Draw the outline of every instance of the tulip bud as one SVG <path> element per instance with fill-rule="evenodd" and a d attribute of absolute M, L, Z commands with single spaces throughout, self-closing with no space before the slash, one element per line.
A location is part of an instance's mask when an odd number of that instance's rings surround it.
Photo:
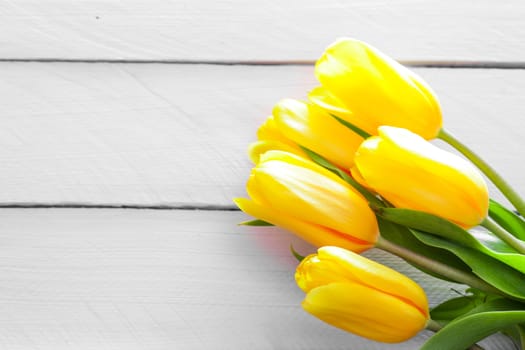
<path fill-rule="evenodd" d="M 372 135 L 376 135 L 378 126 L 387 125 L 406 128 L 427 139 L 435 138 L 442 126 L 442 116 L 438 101 L 431 89 L 421 78 L 414 73 L 379 51 L 363 42 L 351 39 L 341 39 L 328 47 L 316 64 L 315 73 L 324 88 L 346 107 L 341 110 L 348 110 L 353 113 L 345 113 L 337 115 Z M 325 106 L 332 98 L 322 99 L 318 90 L 313 101 L 324 101 Z"/>
<path fill-rule="evenodd" d="M 472 227 L 478 224 L 487 216 L 489 199 L 487 186 L 482 176 L 476 168 L 461 157 L 441 149 L 408 130 L 394 127 L 382 126 L 379 130 L 379 136 L 369 137 L 358 149 L 355 156 L 356 165 L 351 171 L 355 179 L 378 193 L 396 207 L 424 211 L 444 218 L 466 228 Z"/>
<path fill-rule="evenodd" d="M 297 284 L 307 294 L 301 306 L 309 313 L 334 326 L 363 337 L 378 341 L 391 343 L 404 341 L 414 336 L 425 327 L 429 319 L 428 302 L 424 291 L 412 280 L 396 271 L 347 250 L 337 247 L 321 247 L 316 254 L 306 257 L 297 268 L 295 276 Z"/>
<path fill-rule="evenodd" d="M 378 228 L 375 216 L 362 196 L 338 176 L 309 160 L 281 151 L 269 151 L 261 156 L 259 162 L 252 171 L 247 184 L 247 189 L 250 199 L 242 198 L 235 199 L 236 204 L 246 213 L 292 232 L 315 246 L 332 245 L 340 246 L 358 252 L 366 250 L 374 245 L 378 236 Z"/>
<path fill-rule="evenodd" d="M 290 99 L 284 99 L 274 107 L 273 112 L 275 123 L 281 133 L 296 143 L 313 151 L 343 169 L 350 169 L 353 165 L 353 155 L 364 139 L 346 127 L 320 108 L 312 104 Z"/>

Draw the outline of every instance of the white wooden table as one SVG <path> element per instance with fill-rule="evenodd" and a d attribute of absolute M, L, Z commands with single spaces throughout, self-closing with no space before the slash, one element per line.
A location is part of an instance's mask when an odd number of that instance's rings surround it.
<path fill-rule="evenodd" d="M 525 129 L 525 3 L 521 1 L 406 1 L 394 3 L 382 1 L 264 1 L 256 4 L 239 0 L 215 1 L 52 1 L 20 0 L 0 2 L 0 188 L 0 349 L 417 349 L 430 334 L 425 332 L 407 343 L 392 346 L 366 341 L 328 326 L 301 311 L 302 294 L 293 281 L 295 262 L 288 250 L 290 243 L 304 253 L 313 249 L 286 233 L 273 228 L 253 228 L 236 226 L 247 217 L 233 208 L 232 197 L 244 196 L 244 185 L 251 167 L 245 148 L 254 138 L 255 131 L 281 97 L 301 98 L 315 85 L 312 63 L 329 43 L 341 36 L 352 36 L 369 42 L 397 59 L 410 65 L 431 84 L 441 99 L 446 127 L 477 150 L 523 194 L 525 189 L 522 163 Z M 369 255 L 410 275 L 425 288 L 433 305 L 453 294 L 457 286 L 440 284 L 394 258 L 373 250 Z M 488 349 L 509 349 L 509 344 L 499 337 L 486 343 Z"/>

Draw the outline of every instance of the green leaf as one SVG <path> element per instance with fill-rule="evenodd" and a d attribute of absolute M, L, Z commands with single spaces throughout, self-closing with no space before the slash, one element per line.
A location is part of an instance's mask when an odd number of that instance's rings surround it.
<path fill-rule="evenodd" d="M 374 208 L 377 215 L 389 221 L 415 229 L 419 231 L 430 233 L 454 242 L 458 243 L 463 246 L 476 250 L 506 264 L 525 274 L 525 255 L 520 254 L 516 250 L 487 230 L 480 227 L 473 229 L 469 232 L 457 225 L 447 220 L 429 213 L 414 210 L 398 208 Z"/>
<path fill-rule="evenodd" d="M 415 237 L 411 231 L 407 227 L 401 226 L 378 217 L 377 218 L 381 236 L 391 242 L 439 262 L 440 262 L 460 270 L 470 273 L 471 269 L 460 259 L 452 253 L 444 249 L 438 248 L 425 244 Z M 428 270 L 410 262 L 409 263 L 415 267 L 428 274 L 444 280 L 454 282 L 448 278 Z"/>
<path fill-rule="evenodd" d="M 458 318 L 474 312 L 479 312 L 486 309 L 480 309 L 480 306 L 487 303 L 493 305 L 495 299 L 502 300 L 501 296 L 490 295 L 473 288 L 469 288 L 465 291 L 469 294 L 447 300 L 435 307 L 430 311 L 431 317 L 434 320 L 446 323 Z M 514 301 L 511 305 L 516 305 Z"/>
<path fill-rule="evenodd" d="M 365 139 L 370 137 L 372 135 L 353 124 L 333 114 L 330 114 L 332 117 L 355 133 Z"/>
<path fill-rule="evenodd" d="M 373 208 L 380 217 L 398 224 L 447 238 L 467 246 L 470 246 L 473 242 L 472 238 L 467 231 L 466 231 L 459 226 L 447 220 L 432 214 L 415 210 L 400 208 Z"/>
<path fill-rule="evenodd" d="M 239 223 L 239 225 L 250 226 L 274 226 L 274 225 L 270 223 L 259 219 L 254 219 L 256 220 L 252 220 Z"/>
<path fill-rule="evenodd" d="M 498 311 L 509 311 L 520 310 L 525 311 L 525 304 L 521 302 L 516 301 L 500 297 L 496 297 L 489 300 L 485 302 L 481 303 L 475 308 L 468 313 L 463 316 L 468 316 L 474 314 L 483 312 Z"/>
<path fill-rule="evenodd" d="M 491 199 L 489 203 L 489 216 L 501 226 L 506 230 L 511 233 L 516 237 L 522 240 L 525 240 L 525 222 L 522 217 L 518 215 L 506 208 L 501 204 Z"/>
<path fill-rule="evenodd" d="M 440 321 L 446 321 L 448 322 L 470 311 L 475 308 L 478 304 L 475 297 L 470 295 L 450 299 L 433 308 L 430 313 L 433 320 Z"/>
<path fill-rule="evenodd" d="M 517 299 L 525 301 L 525 275 L 519 271 L 499 261 L 488 255 L 482 253 L 476 250 L 442 238 L 438 237 L 434 235 L 415 230 L 411 230 L 414 235 L 425 244 L 440 248 L 445 249 L 453 253 L 471 267 L 473 273 L 504 293 Z"/>
<path fill-rule="evenodd" d="M 523 304 L 514 302 L 504 299 L 496 299 L 479 306 L 473 309 L 466 315 L 451 322 L 434 335 L 422 346 L 421 350 L 439 350 L 443 349 L 452 350 L 463 350 L 492 334 L 508 328 L 514 325 L 525 322 L 525 312 Z"/>
<path fill-rule="evenodd" d="M 306 257 L 302 255 L 297 252 L 294 248 L 292 244 L 290 246 L 290 250 L 292 254 L 298 261 L 299 262 L 300 262 Z"/>

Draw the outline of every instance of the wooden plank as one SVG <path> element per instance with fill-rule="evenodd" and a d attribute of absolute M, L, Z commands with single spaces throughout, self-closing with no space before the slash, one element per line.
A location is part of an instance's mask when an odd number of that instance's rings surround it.
<path fill-rule="evenodd" d="M 217 1 L 119 1 L 115 0 L 90 2 L 18 0 L 0 2 L 0 58 L 117 59 L 176 60 L 241 60 L 250 61 L 283 60 L 314 60 L 329 43 L 342 36 L 351 36 L 370 42 L 399 60 L 456 60 L 523 61 L 525 57 L 525 27 L 522 20 L 525 16 L 525 4 L 522 0 L 498 1 L 407 1 L 392 3 L 380 0 L 368 1 L 311 0 L 295 1 L 270 0 L 258 3 L 256 7 L 250 2 L 239 0 Z"/>
<path fill-rule="evenodd" d="M 424 332 L 409 342 L 397 345 L 383 345 L 361 339 L 328 326 L 308 315 L 299 307 L 304 294 L 295 285 L 293 278 L 296 262 L 289 252 L 290 242 L 299 252 L 308 253 L 312 248 L 286 233 L 274 228 L 253 228 L 236 226 L 245 216 L 238 212 L 169 210 L 23 209 L 2 209 L 0 213 L 0 340 L 0 348 L 13 349 L 293 349 L 417 349 L 430 333 Z M 378 251 L 371 251 L 368 256 L 395 268 L 411 277 L 426 290 L 432 305 L 456 293 L 449 288 L 462 290 L 462 286 L 439 282 L 421 273 L 394 257 Z M 493 340 L 491 349 L 504 349 L 508 343 L 499 338 Z"/>
<path fill-rule="evenodd" d="M 0 204 L 69 204 L 211 206 L 232 206 L 231 197 L 244 196 L 244 187 L 251 165 L 246 154 L 247 145 L 254 140 L 256 130 L 278 100 L 285 97 L 303 98 L 306 91 L 315 85 L 311 67 L 284 66 L 272 67 L 193 65 L 74 64 L 2 63 L 0 67 L 0 92 L 3 104 L 0 120 L 0 161 L 2 165 Z M 436 90 L 442 101 L 446 126 L 478 151 L 520 191 L 525 193 L 525 180 L 521 175 L 521 160 L 525 125 L 520 121 L 525 112 L 522 93 L 525 89 L 525 70 L 416 69 Z"/>

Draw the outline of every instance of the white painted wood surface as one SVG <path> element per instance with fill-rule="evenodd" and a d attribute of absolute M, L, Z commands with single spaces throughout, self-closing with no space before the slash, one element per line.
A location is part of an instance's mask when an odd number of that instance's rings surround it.
<path fill-rule="evenodd" d="M 3 102 L 0 123 L 0 161 L 4 167 L 0 175 L 0 203 L 23 204 L 67 204 L 217 206 L 232 206 L 231 197 L 244 195 L 244 184 L 251 166 L 246 155 L 247 145 L 255 139 L 255 131 L 279 99 L 286 97 L 304 98 L 306 91 L 316 85 L 311 67 L 281 66 L 273 67 L 143 64 L 3 63 L 0 67 L 0 93 Z M 522 121 L 525 109 L 522 97 L 525 86 L 525 70 L 415 69 L 434 87 L 442 102 L 446 127 L 457 134 L 502 172 L 519 191 L 525 194 L 525 180 L 520 172 L 525 125 Z"/>
<path fill-rule="evenodd" d="M 430 333 L 424 332 L 406 343 L 390 345 L 371 342 L 328 326 L 308 315 L 299 306 L 304 295 L 293 282 L 293 275 L 296 264 L 289 251 L 290 244 L 303 253 L 309 253 L 313 249 L 292 236 L 273 228 L 253 228 L 236 226 L 246 217 L 240 212 L 166 210 L 69 209 L 2 209 L 0 216 L 0 349 L 149 349 L 408 349 L 417 349 Z M 393 257 L 379 251 L 372 251 L 367 255 L 399 269 L 421 283 L 434 303 L 454 294 L 449 288 L 463 288 L 452 284 L 437 283 Z M 499 338 L 488 342 L 492 349 L 505 349 L 508 343 Z"/>
<path fill-rule="evenodd" d="M 0 117 L 0 205 L 119 205 L 191 207 L 229 209 L 235 196 L 244 196 L 244 185 L 251 166 L 245 148 L 254 138 L 255 130 L 278 100 L 285 97 L 301 98 L 315 83 L 312 66 L 253 66 L 262 62 L 311 62 L 338 36 L 352 36 L 369 42 L 397 59 L 410 62 L 431 62 L 445 65 L 459 61 L 519 64 L 525 63 L 525 1 L 493 1 L 338 1 L 267 1 L 256 3 L 237 0 L 215 1 L 50 1 L 20 0 L 0 2 L 0 91 L 2 110 Z M 290 242 L 303 253 L 312 248 L 278 229 L 241 227 L 236 225 L 247 218 L 242 213 L 224 210 L 4 209 L 0 209 L 0 349 L 417 349 L 429 334 L 425 332 L 407 343 L 396 345 L 376 344 L 337 330 L 305 314 L 299 305 L 303 295 L 292 281 L 295 264 L 288 250 Z M 522 165 L 525 70 L 471 69 L 419 69 L 415 70 L 429 82 L 441 98 L 447 128 L 485 156 L 523 195 L 525 188 Z M 433 305 L 452 293 L 449 285 L 439 283 L 387 255 L 375 250 L 368 255 L 411 276 L 425 288 Z M 253 65 L 62 63 L 48 60 L 212 62 L 243 62 Z M 487 349 L 509 349 L 507 340 L 497 337 L 485 343 Z"/>
<path fill-rule="evenodd" d="M 315 60 L 323 49 L 338 36 L 352 36 L 370 42 L 399 60 L 456 60 L 525 61 L 525 28 L 522 21 L 525 16 L 525 4 L 522 0 L 448 1 L 439 0 L 423 1 L 369 1 L 313 0 L 287 1 L 275 0 L 256 2 L 239 0 L 119 1 L 18 0 L 0 2 L 0 58 L 110 59 L 263 61 L 270 60 Z"/>

